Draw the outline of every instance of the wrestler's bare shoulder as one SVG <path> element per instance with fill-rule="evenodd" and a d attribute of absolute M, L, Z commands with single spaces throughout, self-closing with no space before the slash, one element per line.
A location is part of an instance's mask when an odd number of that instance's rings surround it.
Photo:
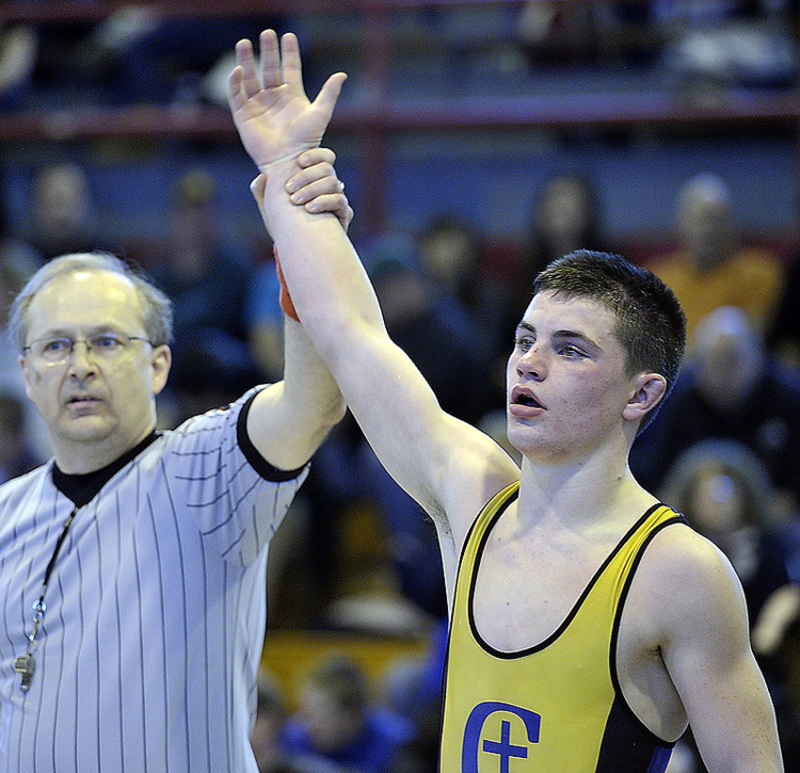
<path fill-rule="evenodd" d="M 709 574 L 713 575 L 719 572 L 727 573 L 732 570 L 727 559 L 719 548 L 712 542 L 684 523 L 676 523 L 660 530 L 652 539 L 652 543 L 645 552 L 642 561 L 643 574 L 651 576 L 654 581 L 674 580 L 681 585 L 703 579 L 710 579 Z"/>
<path fill-rule="evenodd" d="M 632 584 L 626 612 L 635 614 L 640 627 L 648 622 L 655 640 L 668 635 L 671 628 L 685 624 L 695 616 L 716 607 L 733 605 L 737 606 L 741 600 L 741 585 L 730 562 L 716 545 L 683 523 L 677 523 L 662 529 L 656 534 L 643 554 Z"/>

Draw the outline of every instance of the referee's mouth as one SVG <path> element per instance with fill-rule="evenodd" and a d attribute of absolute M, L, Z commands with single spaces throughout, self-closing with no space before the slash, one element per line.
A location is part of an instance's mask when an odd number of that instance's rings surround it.
<path fill-rule="evenodd" d="M 67 400 L 67 405 L 76 406 L 86 406 L 96 404 L 102 402 L 99 398 L 87 395 L 78 395 L 72 397 Z"/>

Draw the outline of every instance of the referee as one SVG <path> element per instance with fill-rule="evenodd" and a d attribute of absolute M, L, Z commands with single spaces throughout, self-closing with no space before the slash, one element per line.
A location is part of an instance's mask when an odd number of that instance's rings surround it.
<path fill-rule="evenodd" d="M 287 319 L 284 381 L 253 389 L 227 407 L 192 418 L 173 431 L 156 432 L 156 397 L 165 386 L 170 368 L 170 300 L 113 255 L 94 253 L 62 256 L 41 267 L 13 303 L 11 333 L 18 347 L 28 395 L 46 422 L 55 457 L 41 467 L 0 487 L 0 769 L 5 773 L 101 773 L 156 771 L 163 773 L 256 773 L 249 739 L 256 706 L 256 678 L 266 621 L 265 581 L 268 544 L 306 475 L 308 459 L 345 410 L 337 388 L 297 323 Z M 346 228 L 351 212 L 328 163 L 316 166 L 317 206 L 335 212 Z"/>

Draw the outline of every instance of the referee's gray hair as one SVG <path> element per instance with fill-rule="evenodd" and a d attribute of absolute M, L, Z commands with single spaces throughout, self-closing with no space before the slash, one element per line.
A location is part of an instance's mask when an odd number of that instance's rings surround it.
<path fill-rule="evenodd" d="M 106 271 L 122 275 L 134 285 L 142 304 L 143 323 L 148 340 L 155 346 L 170 343 L 172 336 L 173 315 L 170 299 L 129 264 L 115 255 L 103 252 L 69 254 L 54 258 L 33 274 L 11 305 L 9 320 L 9 335 L 20 352 L 25 347 L 28 328 L 28 311 L 35 296 L 47 285 L 57 277 L 77 271 Z"/>

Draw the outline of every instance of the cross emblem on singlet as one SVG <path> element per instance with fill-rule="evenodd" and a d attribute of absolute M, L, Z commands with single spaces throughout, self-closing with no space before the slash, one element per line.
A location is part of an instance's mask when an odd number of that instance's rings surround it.
<path fill-rule="evenodd" d="M 502 702 L 489 701 L 480 703 L 473 708 L 465 724 L 462 750 L 461 773 L 479 773 L 479 755 L 499 755 L 500 773 L 510 773 L 510 762 L 511 758 L 527 759 L 529 745 L 539 743 L 540 715 L 530 710 Z M 495 741 L 498 724 L 494 724 L 494 730 L 483 735 L 484 728 L 488 719 L 498 713 L 507 715 L 500 717 L 500 739 Z M 518 733 L 521 728 L 517 727 L 517 740 L 522 741 L 527 740 L 528 746 L 511 743 L 512 725 L 512 718 L 517 724 L 521 723 L 524 729 L 523 733 Z"/>
<path fill-rule="evenodd" d="M 515 745 L 510 742 L 511 724 L 508 720 L 502 720 L 501 725 L 501 736 L 500 741 L 496 741 L 484 740 L 482 749 L 486 752 L 499 755 L 500 759 L 500 773 L 509 773 L 509 761 L 511 757 L 522 758 L 527 758 L 528 754 L 527 748 L 519 745 Z"/>

